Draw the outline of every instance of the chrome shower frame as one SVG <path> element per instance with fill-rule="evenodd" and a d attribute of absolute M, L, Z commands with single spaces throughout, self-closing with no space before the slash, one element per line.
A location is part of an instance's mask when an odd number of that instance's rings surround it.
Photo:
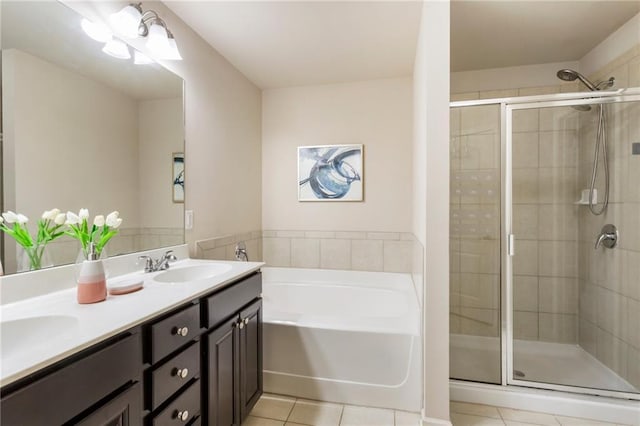
<path fill-rule="evenodd" d="M 640 401 L 640 393 L 634 393 L 530 381 L 514 378 L 512 373 L 514 364 L 513 350 L 513 256 L 516 252 L 512 212 L 512 145 L 513 111 L 526 109 L 583 105 L 601 105 L 628 102 L 640 101 L 640 87 L 610 91 L 603 91 L 564 93 L 545 95 L 475 100 L 450 102 L 450 107 L 461 107 L 491 105 L 500 105 L 501 117 L 501 233 L 500 239 L 501 267 L 501 312 L 500 316 L 501 364 L 501 387 L 516 386 L 573 393 L 594 396 L 611 397 L 622 400 Z"/>

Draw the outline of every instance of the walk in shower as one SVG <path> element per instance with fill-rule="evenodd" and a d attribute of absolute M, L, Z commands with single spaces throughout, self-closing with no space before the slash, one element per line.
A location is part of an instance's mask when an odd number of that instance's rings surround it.
<path fill-rule="evenodd" d="M 608 79 L 587 92 L 453 102 L 451 106 L 451 132 L 450 279 L 451 379 L 556 390 L 640 401 L 640 89 L 610 90 Z M 562 70 L 565 79 L 582 77 Z"/>

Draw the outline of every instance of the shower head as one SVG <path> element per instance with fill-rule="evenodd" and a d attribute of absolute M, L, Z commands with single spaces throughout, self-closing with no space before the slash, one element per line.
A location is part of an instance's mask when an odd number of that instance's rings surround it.
<path fill-rule="evenodd" d="M 588 88 L 592 91 L 600 90 L 595 85 L 580 73 L 574 70 L 568 69 L 562 69 L 557 72 L 557 77 L 564 81 L 574 81 L 578 78 Z"/>

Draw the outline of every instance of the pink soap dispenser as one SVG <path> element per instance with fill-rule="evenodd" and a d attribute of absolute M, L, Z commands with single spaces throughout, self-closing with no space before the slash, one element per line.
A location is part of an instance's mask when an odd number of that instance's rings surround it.
<path fill-rule="evenodd" d="M 107 292 L 106 283 L 106 279 L 102 261 L 98 257 L 95 249 L 95 245 L 92 241 L 89 246 L 88 259 L 81 264 L 80 271 L 77 281 L 77 301 L 81 304 L 88 304 L 100 302 L 106 299 Z"/>

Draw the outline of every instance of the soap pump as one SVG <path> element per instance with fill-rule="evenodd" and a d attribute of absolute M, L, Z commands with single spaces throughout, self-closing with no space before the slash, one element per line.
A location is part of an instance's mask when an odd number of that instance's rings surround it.
<path fill-rule="evenodd" d="M 88 304 L 100 302 L 106 299 L 107 291 L 106 284 L 106 280 L 103 263 L 97 256 L 95 245 L 92 241 L 89 245 L 89 251 L 86 259 L 81 265 L 80 272 L 77 281 L 77 301 L 81 304 Z"/>

